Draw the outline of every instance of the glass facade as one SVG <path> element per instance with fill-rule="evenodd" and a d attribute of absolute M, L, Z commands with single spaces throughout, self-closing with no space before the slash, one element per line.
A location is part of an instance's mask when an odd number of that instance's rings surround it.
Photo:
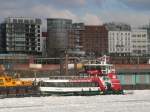
<path fill-rule="evenodd" d="M 47 45 L 47 52 L 49 57 L 60 57 L 62 51 L 63 51 L 68 48 L 68 43 L 69 33 L 71 29 L 72 25 L 72 20 L 68 19 L 47 19 L 47 30 L 48 34 Z"/>

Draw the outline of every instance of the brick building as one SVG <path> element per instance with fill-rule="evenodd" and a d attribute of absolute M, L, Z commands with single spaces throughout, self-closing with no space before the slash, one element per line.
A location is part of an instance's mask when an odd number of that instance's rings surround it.
<path fill-rule="evenodd" d="M 97 56 L 103 55 L 108 53 L 108 32 L 105 26 L 95 26 L 89 25 L 91 26 L 85 26 L 85 29 L 83 33 L 84 37 L 83 35 L 81 38 L 83 49 L 87 54 L 92 54 L 90 53 L 94 54 L 93 53 Z"/>

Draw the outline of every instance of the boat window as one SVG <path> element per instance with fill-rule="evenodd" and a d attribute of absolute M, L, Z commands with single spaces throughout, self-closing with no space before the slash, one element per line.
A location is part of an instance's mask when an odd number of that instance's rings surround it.
<path fill-rule="evenodd" d="M 3 79 L 0 79 L 0 85 L 4 84 L 3 83 Z"/>
<path fill-rule="evenodd" d="M 101 66 L 97 65 L 99 66 L 94 65 L 96 66 L 85 66 L 85 70 L 101 70 Z"/>
<path fill-rule="evenodd" d="M 79 73 L 80 77 L 88 77 L 88 74 L 86 73 L 80 73 L 80 75 Z"/>
<path fill-rule="evenodd" d="M 105 66 L 101 66 L 101 69 L 104 70 L 107 68 Z"/>
<path fill-rule="evenodd" d="M 98 87 L 98 83 L 92 82 L 43 82 L 41 85 L 41 86 L 46 87 Z"/>
<path fill-rule="evenodd" d="M 108 80 L 110 79 L 106 76 L 103 76 L 103 80 Z"/>

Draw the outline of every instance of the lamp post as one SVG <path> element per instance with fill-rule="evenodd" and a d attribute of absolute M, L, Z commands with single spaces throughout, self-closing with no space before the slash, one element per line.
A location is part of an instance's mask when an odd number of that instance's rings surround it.
<path fill-rule="evenodd" d="M 68 53 L 66 48 L 65 53 L 65 75 L 68 75 Z"/>

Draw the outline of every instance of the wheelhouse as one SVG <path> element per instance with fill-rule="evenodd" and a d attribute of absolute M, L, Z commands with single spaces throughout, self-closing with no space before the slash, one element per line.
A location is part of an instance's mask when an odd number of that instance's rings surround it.
<path fill-rule="evenodd" d="M 115 70 L 114 69 L 113 65 L 109 64 L 86 64 L 85 63 L 84 68 L 86 71 L 94 70 L 98 70 L 102 72 L 102 74 L 107 74 L 111 72 L 113 71 L 111 70 Z"/>

